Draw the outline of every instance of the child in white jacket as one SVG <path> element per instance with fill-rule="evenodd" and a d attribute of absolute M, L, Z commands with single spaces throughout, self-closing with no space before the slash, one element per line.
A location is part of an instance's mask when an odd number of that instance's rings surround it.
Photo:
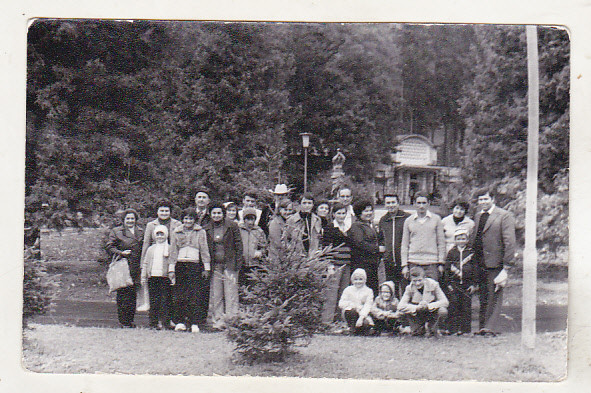
<path fill-rule="evenodd" d="M 345 288 L 339 301 L 339 308 L 343 311 L 343 316 L 349 327 L 349 331 L 355 335 L 365 335 L 369 333 L 374 325 L 373 319 L 369 316 L 373 303 L 373 292 L 370 288 L 366 286 L 367 276 L 365 270 L 361 269 L 356 269 L 351 276 L 351 285 Z"/>
<path fill-rule="evenodd" d="M 143 257 L 141 265 L 141 280 L 142 284 L 148 283 L 150 305 L 149 314 L 149 327 L 160 329 L 164 328 L 169 329 L 171 321 L 171 284 L 174 277 L 174 270 L 170 270 L 169 245 L 167 241 L 168 235 L 168 228 L 163 225 L 159 225 L 153 230 L 156 243 L 150 246 Z"/>

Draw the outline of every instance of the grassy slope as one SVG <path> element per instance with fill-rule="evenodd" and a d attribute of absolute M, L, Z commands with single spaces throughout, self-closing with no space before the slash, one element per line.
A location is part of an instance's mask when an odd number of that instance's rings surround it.
<path fill-rule="evenodd" d="M 439 340 L 408 337 L 371 337 L 315 336 L 309 347 L 301 348 L 300 353 L 283 364 L 245 365 L 231 361 L 232 346 L 222 333 L 196 335 L 163 331 L 68 327 L 55 325 L 33 325 L 31 330 L 25 330 L 24 355 L 24 366 L 31 371 L 55 373 L 112 373 L 189 375 L 280 376 L 334 378 L 463 380 L 502 381 L 553 381 L 564 377 L 566 372 L 566 336 L 564 332 L 539 334 L 536 351 L 527 354 L 521 350 L 519 334 L 508 334 L 494 338 L 472 337 L 449 337 Z"/>

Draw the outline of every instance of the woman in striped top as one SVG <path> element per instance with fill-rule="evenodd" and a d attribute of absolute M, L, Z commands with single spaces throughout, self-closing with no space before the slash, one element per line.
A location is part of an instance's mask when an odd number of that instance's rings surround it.
<path fill-rule="evenodd" d="M 346 222 L 347 212 L 347 207 L 340 203 L 333 205 L 333 221 L 325 229 L 322 238 L 323 247 L 331 246 L 335 249 L 332 255 L 332 262 L 329 266 L 328 274 L 325 291 L 325 301 L 322 316 L 323 323 L 333 323 L 335 316 L 341 315 L 338 312 L 338 301 L 344 289 L 349 285 L 351 249 L 348 234 L 350 227 Z"/>

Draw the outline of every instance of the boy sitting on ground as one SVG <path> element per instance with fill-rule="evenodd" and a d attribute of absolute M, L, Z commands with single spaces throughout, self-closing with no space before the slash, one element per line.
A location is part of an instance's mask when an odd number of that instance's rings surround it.
<path fill-rule="evenodd" d="M 367 276 L 365 270 L 357 268 L 351 275 L 351 285 L 345 288 L 339 301 L 339 307 L 343 311 L 343 316 L 349 327 L 349 332 L 355 335 L 365 335 L 370 333 L 374 324 L 373 319 L 369 315 L 373 302 L 373 292 L 370 288 L 366 286 Z"/>
<path fill-rule="evenodd" d="M 374 302 L 370 314 L 375 322 L 375 334 L 380 335 L 383 331 L 397 333 L 399 312 L 397 312 L 398 300 L 394 295 L 394 283 L 391 281 L 387 281 L 382 283 L 379 289 L 380 291 Z"/>
<path fill-rule="evenodd" d="M 438 335 L 437 328 L 440 321 L 444 321 L 448 313 L 447 308 L 449 303 L 447 298 L 441 289 L 437 281 L 425 277 L 425 272 L 421 267 L 415 266 L 410 271 L 411 282 L 406 288 L 398 307 L 399 312 L 408 316 L 411 329 L 411 334 L 417 336 L 427 334 L 427 336 Z"/>

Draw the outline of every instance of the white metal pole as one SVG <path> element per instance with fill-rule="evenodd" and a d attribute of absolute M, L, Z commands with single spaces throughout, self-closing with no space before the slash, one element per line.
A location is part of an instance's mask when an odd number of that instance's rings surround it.
<path fill-rule="evenodd" d="M 531 349 L 535 347 L 536 323 L 537 254 L 536 245 L 537 205 L 538 170 L 539 119 L 539 76 L 537 26 L 526 26 L 527 46 L 528 80 L 528 155 L 526 201 L 525 236 L 525 243 L 523 269 L 522 334 L 522 346 Z"/>
<path fill-rule="evenodd" d="M 304 149 L 304 193 L 308 192 L 307 191 L 307 163 L 308 149 L 306 146 Z"/>

